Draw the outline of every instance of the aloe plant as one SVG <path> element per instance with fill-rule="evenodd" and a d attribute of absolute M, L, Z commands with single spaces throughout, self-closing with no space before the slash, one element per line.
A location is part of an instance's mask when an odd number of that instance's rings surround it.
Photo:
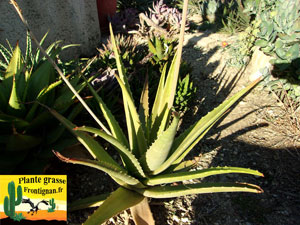
<path fill-rule="evenodd" d="M 145 214 L 150 215 L 147 198 L 171 198 L 185 195 L 224 192 L 244 192 L 261 193 L 262 189 L 256 185 L 245 183 L 202 183 L 196 179 L 215 175 L 231 173 L 239 173 L 263 176 L 260 172 L 249 169 L 234 167 L 219 167 L 194 171 L 182 171 L 181 168 L 191 164 L 190 161 L 184 161 L 185 157 L 210 129 L 227 111 L 235 102 L 257 84 L 260 78 L 224 102 L 218 107 L 198 121 L 193 124 L 189 129 L 177 136 L 179 117 L 178 113 L 172 110 L 178 78 L 183 42 L 187 5 L 189 1 L 185 0 L 184 5 L 183 16 L 178 49 L 169 70 L 165 68 L 162 73 L 154 102 L 150 110 L 148 99 L 148 83 L 146 79 L 141 97 L 139 110 L 136 109 L 127 78 L 124 74 L 125 70 L 122 64 L 111 27 L 111 38 L 119 74 L 115 76 L 122 91 L 127 130 L 127 137 L 115 118 L 97 93 L 87 84 L 98 103 L 108 126 L 107 128 L 102 122 L 98 123 L 102 129 L 87 126 L 79 127 L 54 110 L 49 108 L 50 112 L 71 131 L 88 151 L 94 159 L 82 159 L 68 158 L 54 151 L 55 155 L 65 162 L 88 166 L 106 172 L 120 187 L 114 192 L 81 200 L 71 206 L 71 209 L 77 209 L 83 206 L 101 205 L 88 219 L 84 224 L 101 224 L 111 217 L 128 208 L 133 212 L 136 223 L 138 224 L 138 218 L 145 218 Z M 119 154 L 122 162 L 122 166 L 108 154 L 97 140 L 93 138 L 94 135 L 98 136 L 110 143 Z M 171 185 L 175 182 L 177 183 L 192 179 L 196 182 L 192 184 L 185 184 Z M 147 224 L 154 224 L 153 218 L 147 218 Z M 22 20 L 24 21 L 21 12 L 17 10 Z M 56 67 L 62 77 L 64 77 L 60 70 Z M 48 57 L 49 61 L 55 64 L 53 60 Z M 99 119 L 92 115 L 95 120 Z M 66 80 L 67 85 L 71 84 Z M 28 23 L 24 23 L 28 28 Z"/>
<path fill-rule="evenodd" d="M 30 170 L 26 158 L 30 152 L 30 165 L 35 172 L 39 172 L 39 169 L 43 166 L 42 162 L 52 155 L 48 147 L 58 144 L 58 140 L 64 133 L 65 128 L 58 123 L 48 111 L 39 104 L 44 104 L 57 110 L 72 120 L 78 113 L 82 107 L 80 105 L 75 108 L 70 108 L 75 99 L 71 91 L 65 87 L 61 79 L 57 75 L 54 68 L 44 57 L 40 57 L 40 49 L 33 53 L 29 35 L 27 35 L 27 45 L 25 57 L 18 45 L 13 49 L 7 49 L 0 44 L 1 54 L 4 59 L 1 65 L 3 72 L 0 72 L 2 76 L 2 81 L 0 81 L 0 139 L 0 174 L 10 174 L 18 166 L 25 167 Z M 69 46 L 60 47 L 60 41 L 56 41 L 48 47 L 47 52 L 53 59 L 57 59 L 61 51 Z M 80 79 L 80 74 L 75 75 L 68 75 L 78 92 L 86 85 L 84 81 Z M 46 34 L 40 43 L 41 45 L 46 38 Z M 63 141 L 67 144 L 67 138 Z M 33 163 L 36 158 L 37 164 Z"/>

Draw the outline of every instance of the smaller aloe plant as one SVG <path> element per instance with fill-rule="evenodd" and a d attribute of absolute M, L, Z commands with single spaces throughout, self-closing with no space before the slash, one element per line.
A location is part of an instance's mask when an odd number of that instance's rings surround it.
<path fill-rule="evenodd" d="M 56 71 L 46 59 L 40 56 L 40 51 L 38 50 L 34 53 L 32 49 L 30 36 L 27 34 L 27 43 L 26 54 L 23 56 L 18 43 L 14 49 L 9 46 L 9 50 L 0 44 L 0 52 L 3 58 L 1 65 L 1 70 L 2 81 L 0 81 L 0 151 L 1 155 L 0 160 L 0 173 L 9 174 L 18 166 L 24 165 L 30 151 L 30 162 L 33 163 L 35 159 L 37 163 L 31 168 L 36 172 L 40 172 L 43 166 L 42 162 L 52 155 L 49 147 L 57 144 L 60 137 L 64 134 L 65 127 L 59 125 L 49 112 L 38 103 L 40 103 L 54 108 L 72 120 L 80 112 L 81 106 L 71 109 L 71 106 L 75 103 L 73 94 L 69 89 L 65 87 L 61 79 L 57 79 Z M 60 41 L 56 41 L 48 47 L 46 51 L 53 59 L 57 59 L 61 51 L 69 46 L 60 47 Z M 79 92 L 86 86 L 85 81 L 80 80 L 80 74 L 69 76 L 70 80 Z M 41 45 L 47 36 L 47 33 L 40 42 Z M 30 166 L 26 165 L 29 170 Z"/>

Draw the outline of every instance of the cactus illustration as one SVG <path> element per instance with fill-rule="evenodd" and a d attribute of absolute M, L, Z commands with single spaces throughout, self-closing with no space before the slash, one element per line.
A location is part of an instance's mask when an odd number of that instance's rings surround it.
<path fill-rule="evenodd" d="M 7 196 L 5 197 L 4 202 L 4 211 L 7 216 L 11 218 L 14 218 L 16 213 L 15 212 L 15 206 L 20 205 L 22 201 L 22 189 L 20 185 L 18 185 L 17 190 L 17 198 L 15 201 L 15 185 L 13 181 L 8 184 L 8 191 L 9 197 Z"/>
<path fill-rule="evenodd" d="M 56 203 L 54 203 L 54 198 L 53 198 L 49 200 L 49 205 L 50 203 L 51 208 L 48 208 L 48 212 L 54 212 L 56 207 Z"/>

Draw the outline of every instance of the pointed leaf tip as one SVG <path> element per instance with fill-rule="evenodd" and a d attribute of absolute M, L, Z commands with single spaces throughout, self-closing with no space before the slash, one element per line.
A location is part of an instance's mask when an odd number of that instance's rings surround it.
<path fill-rule="evenodd" d="M 56 157 L 62 161 L 67 162 L 71 159 L 69 158 L 68 158 L 62 155 L 58 152 L 54 150 L 52 150 L 52 151 Z"/>

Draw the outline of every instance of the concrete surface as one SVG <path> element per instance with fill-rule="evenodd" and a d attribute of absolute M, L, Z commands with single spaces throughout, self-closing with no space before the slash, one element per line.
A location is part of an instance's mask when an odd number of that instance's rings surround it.
<path fill-rule="evenodd" d="M 96 52 L 96 48 L 100 43 L 101 35 L 99 25 L 96 0 L 91 1 L 75 0 L 16 0 L 20 7 L 31 28 L 38 40 L 42 38 L 45 33 L 49 30 L 48 36 L 45 42 L 44 47 L 57 40 L 63 40 L 63 44 L 81 44 L 81 47 L 74 47 L 71 49 L 65 50 L 63 57 L 68 59 L 76 57 L 80 55 L 92 55 Z M 14 8 L 9 2 L 9 0 L 0 0 L 0 43 L 6 46 L 6 38 L 14 46 L 18 39 L 23 52 L 26 45 L 26 31 Z"/>

